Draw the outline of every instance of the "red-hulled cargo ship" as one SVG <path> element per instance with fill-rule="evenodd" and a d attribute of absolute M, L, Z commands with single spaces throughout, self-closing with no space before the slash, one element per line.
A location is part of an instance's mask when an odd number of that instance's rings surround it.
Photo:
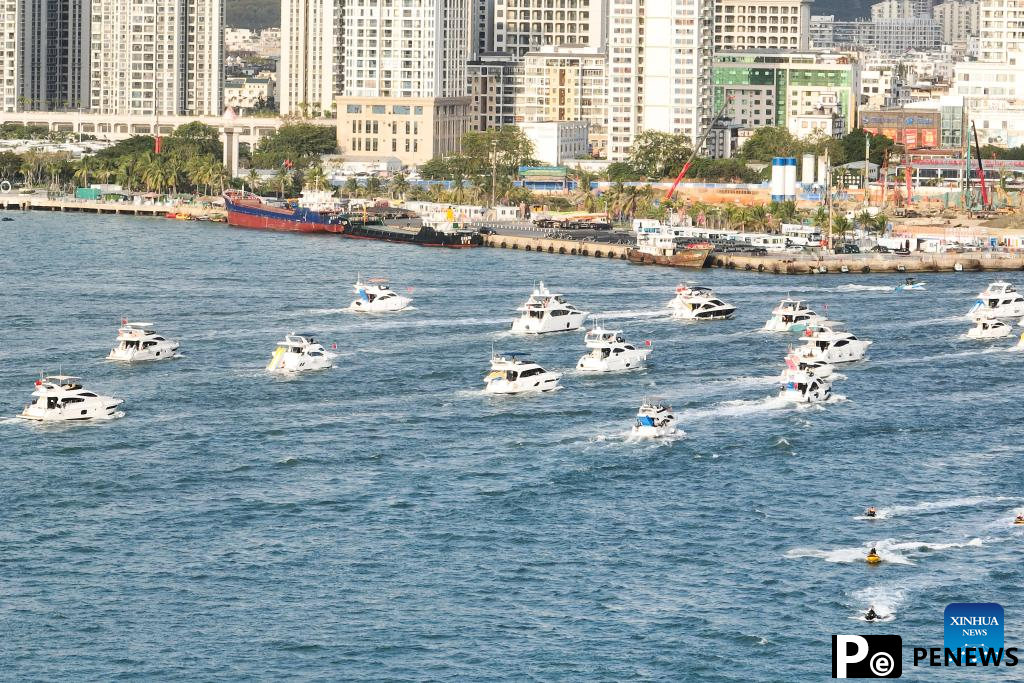
<path fill-rule="evenodd" d="M 276 206 L 253 194 L 236 190 L 228 190 L 224 195 L 229 224 L 237 227 L 317 233 L 335 233 L 347 238 L 364 239 L 449 248 L 471 248 L 483 245 L 483 239 L 479 231 L 463 227 L 450 220 L 443 226 L 404 224 L 386 224 L 382 219 L 367 212 L 350 214 L 340 208 L 330 192 L 306 191 L 297 206 Z"/>
<path fill-rule="evenodd" d="M 229 190 L 224 193 L 225 206 L 229 225 L 246 228 L 314 233 L 343 233 L 347 224 L 347 214 L 326 205 L 321 207 L 303 206 L 276 206 L 251 193 L 235 190 Z"/>

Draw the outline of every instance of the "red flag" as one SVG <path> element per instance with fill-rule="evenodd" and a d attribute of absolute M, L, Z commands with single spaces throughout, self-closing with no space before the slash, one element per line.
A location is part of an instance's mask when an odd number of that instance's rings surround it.
<path fill-rule="evenodd" d="M 155 144 L 154 148 L 155 154 L 160 154 L 162 146 L 162 137 L 158 135 L 155 139 Z"/>

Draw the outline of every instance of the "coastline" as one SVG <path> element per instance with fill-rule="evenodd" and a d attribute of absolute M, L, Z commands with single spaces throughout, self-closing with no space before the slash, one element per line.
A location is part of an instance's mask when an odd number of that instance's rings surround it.
<path fill-rule="evenodd" d="M 998 271 L 1024 270 L 1024 253 L 1008 250 L 936 254 L 916 253 L 906 256 L 887 254 L 840 254 L 802 257 L 789 254 L 769 254 L 765 256 L 742 255 L 714 252 L 705 264 L 705 268 L 720 268 L 747 272 L 789 275 L 824 274 L 831 275 L 883 273 L 918 273 Z M 165 218 L 169 212 L 186 217 L 177 219 L 209 220 L 225 216 L 224 207 L 179 202 L 175 203 L 115 202 L 69 198 L 54 199 L 33 195 L 2 195 L 0 199 L 0 209 L 10 211 L 78 212 Z M 494 234 L 484 236 L 483 246 L 536 253 L 618 260 L 626 260 L 630 245 L 580 239 L 576 240 L 524 235 Z"/>

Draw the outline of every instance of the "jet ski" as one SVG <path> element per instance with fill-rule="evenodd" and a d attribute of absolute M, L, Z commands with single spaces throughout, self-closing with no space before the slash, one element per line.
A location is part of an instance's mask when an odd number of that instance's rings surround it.
<path fill-rule="evenodd" d="M 1017 516 L 1014 521 L 1015 526 L 1016 525 L 1024 525 L 1024 515 L 1017 515 Z"/>
<path fill-rule="evenodd" d="M 881 620 L 881 616 L 876 613 L 872 606 L 868 608 L 870 609 L 866 612 L 864 617 L 866 621 L 870 622 L 878 620 Z"/>
<path fill-rule="evenodd" d="M 877 515 L 877 511 L 875 507 L 869 507 L 864 511 L 864 516 L 870 518 L 875 518 Z"/>
<path fill-rule="evenodd" d="M 919 281 L 913 278 L 906 278 L 904 283 L 896 287 L 896 291 L 921 291 L 925 289 L 925 282 Z"/>
<path fill-rule="evenodd" d="M 868 564 L 876 564 L 881 562 L 881 556 L 877 553 L 875 548 L 872 548 L 867 555 L 865 559 Z"/>

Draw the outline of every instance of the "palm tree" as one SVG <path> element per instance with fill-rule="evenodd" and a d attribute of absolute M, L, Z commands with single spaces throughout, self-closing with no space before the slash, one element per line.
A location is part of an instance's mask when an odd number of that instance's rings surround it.
<path fill-rule="evenodd" d="M 208 160 L 205 175 L 208 185 L 208 194 L 212 194 L 213 187 L 219 187 L 219 194 L 223 194 L 226 184 L 230 179 L 230 175 L 226 167 L 214 157 L 209 157 Z"/>
<path fill-rule="evenodd" d="M 246 178 L 246 182 L 248 183 L 250 190 L 253 194 L 257 194 L 257 187 L 261 180 L 260 176 L 257 172 L 255 168 L 251 168 Z"/>
<path fill-rule="evenodd" d="M 350 176 L 346 181 L 344 188 L 345 194 L 349 197 L 354 197 L 358 196 L 360 189 L 357 179 L 353 176 Z"/>
<path fill-rule="evenodd" d="M 318 165 L 314 165 L 305 173 L 304 182 L 304 188 L 315 190 L 321 190 L 325 189 L 328 183 L 327 178 L 322 168 Z"/>
<path fill-rule="evenodd" d="M 580 209 L 587 212 L 594 212 L 597 207 L 597 199 L 594 193 L 592 186 L 593 181 L 597 179 L 597 175 L 583 170 L 578 165 L 572 178 L 576 182 L 576 187 L 573 199 L 574 204 Z"/>
<path fill-rule="evenodd" d="M 275 175 L 275 179 L 279 192 L 280 198 L 283 199 L 287 188 L 291 181 L 291 175 L 287 168 L 282 167 Z"/>
<path fill-rule="evenodd" d="M 368 198 L 374 198 L 380 195 L 382 190 L 382 184 L 380 178 L 372 174 L 367 180 L 366 189 Z"/>
<path fill-rule="evenodd" d="M 406 194 L 409 190 L 409 184 L 404 174 L 398 173 L 391 178 L 389 185 L 390 194 L 393 199 L 404 199 Z"/>
<path fill-rule="evenodd" d="M 838 235 L 843 235 L 850 229 L 851 225 L 849 220 L 844 216 L 838 215 L 833 217 L 832 224 L 833 232 Z"/>
<path fill-rule="evenodd" d="M 768 209 L 763 205 L 756 205 L 748 208 L 748 219 L 751 227 L 757 231 L 767 232 L 771 224 L 771 215 Z"/>
<path fill-rule="evenodd" d="M 89 178 L 91 173 L 93 173 L 93 161 L 91 157 L 87 156 L 83 156 L 79 161 L 73 176 L 73 179 L 78 183 L 81 188 L 89 185 Z"/>
<path fill-rule="evenodd" d="M 114 172 L 114 178 L 117 184 L 121 185 L 122 188 L 130 192 L 136 187 L 135 181 L 141 167 L 135 158 L 129 156 L 123 158 Z"/>

